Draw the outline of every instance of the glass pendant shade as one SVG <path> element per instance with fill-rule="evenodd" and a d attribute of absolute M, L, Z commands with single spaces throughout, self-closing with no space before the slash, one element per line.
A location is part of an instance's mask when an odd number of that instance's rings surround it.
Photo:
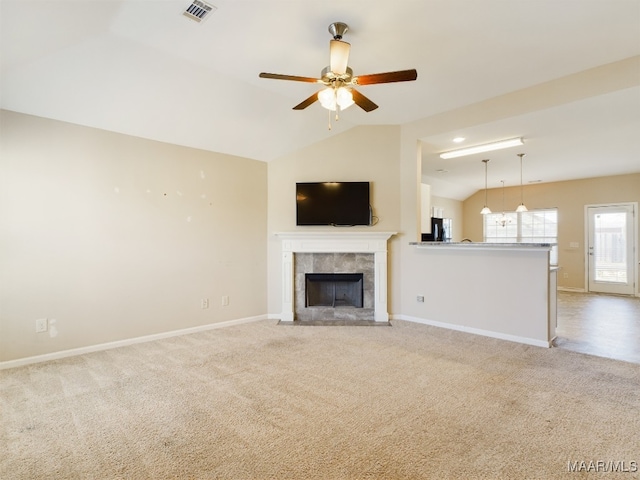
<path fill-rule="evenodd" d="M 337 103 L 342 111 L 354 104 L 353 96 L 351 91 L 344 87 L 339 87 L 336 92 L 336 99 Z"/>
<path fill-rule="evenodd" d="M 318 92 L 318 99 L 322 107 L 326 109 L 334 111 L 337 105 L 335 93 L 333 89 L 329 87 Z"/>

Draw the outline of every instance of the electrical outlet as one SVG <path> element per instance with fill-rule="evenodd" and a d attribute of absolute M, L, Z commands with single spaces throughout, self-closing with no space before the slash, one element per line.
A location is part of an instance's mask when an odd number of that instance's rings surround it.
<path fill-rule="evenodd" d="M 422 295 L 418 295 L 416 298 L 417 302 L 424 303 L 424 296 Z"/>
<path fill-rule="evenodd" d="M 209 307 L 209 299 L 207 298 L 203 298 L 201 301 L 201 308 L 204 309 L 208 309 Z"/>
<path fill-rule="evenodd" d="M 563 272 L 563 278 L 567 279 L 568 277 L 569 279 L 569 274 L 565 272 L 564 274 Z"/>
<path fill-rule="evenodd" d="M 36 322 L 36 333 L 40 333 L 47 332 L 48 328 L 48 321 L 45 317 L 44 319 L 37 319 Z"/>
<path fill-rule="evenodd" d="M 223 296 L 222 295 L 221 304 L 223 306 L 228 306 L 229 304 L 229 296 L 225 296 L 227 295 Z"/>

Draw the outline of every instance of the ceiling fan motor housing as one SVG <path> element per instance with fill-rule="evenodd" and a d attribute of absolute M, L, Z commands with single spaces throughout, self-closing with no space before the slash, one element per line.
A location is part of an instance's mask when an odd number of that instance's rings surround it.
<path fill-rule="evenodd" d="M 321 79 L 324 84 L 329 86 L 333 83 L 337 82 L 341 82 L 345 84 L 350 83 L 353 77 L 353 70 L 348 66 L 345 73 L 341 75 L 336 75 L 331 69 L 329 65 L 322 70 L 321 75 Z"/>

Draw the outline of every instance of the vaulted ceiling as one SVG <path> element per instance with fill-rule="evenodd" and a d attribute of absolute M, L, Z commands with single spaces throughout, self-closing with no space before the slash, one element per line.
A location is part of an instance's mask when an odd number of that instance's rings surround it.
<path fill-rule="evenodd" d="M 351 0 L 313 2 L 282 0 L 208 0 L 216 9 L 201 23 L 182 15 L 190 0 L 0 0 L 1 39 L 1 107 L 10 110 L 197 148 L 268 161 L 359 125 L 408 124 L 460 111 L 460 125 L 450 120 L 445 131 L 424 132 L 423 170 L 438 195 L 462 198 L 483 186 L 484 176 L 479 156 L 443 165 L 436 154 L 453 147 L 452 137 L 465 136 L 469 145 L 517 136 L 525 137 L 525 180 L 552 181 L 640 171 L 640 62 L 631 63 L 631 82 L 621 82 L 563 102 L 512 112 L 508 117 L 464 118 L 472 106 L 498 99 L 520 91 L 544 96 L 540 86 L 587 71 L 640 56 L 640 0 L 401 0 L 394 2 Z M 350 25 L 343 40 L 351 43 L 350 65 L 356 75 L 415 68 L 419 72 L 417 81 L 359 87 L 379 108 L 367 114 L 356 106 L 346 109 L 328 131 L 329 114 L 317 102 L 301 112 L 291 109 L 318 89 L 314 84 L 257 78 L 260 71 L 314 77 L 329 63 L 329 24 L 338 20 Z M 519 178 L 517 151 L 510 149 L 492 157 L 491 172 L 494 184 L 502 176 L 512 183 Z"/>

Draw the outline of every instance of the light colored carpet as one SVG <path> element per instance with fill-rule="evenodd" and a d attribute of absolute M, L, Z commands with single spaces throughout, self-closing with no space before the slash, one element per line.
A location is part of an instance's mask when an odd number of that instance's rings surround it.
<path fill-rule="evenodd" d="M 293 327 L 262 321 L 0 372 L 1 403 L 0 472 L 1 479 L 365 479 L 580 478 L 596 475 L 594 467 L 632 470 L 640 461 L 640 365 L 552 349 L 544 349 L 399 321 L 391 327 Z M 629 471 L 606 477 L 634 478 L 639 474 Z M 568 471 L 579 466 L 583 474 Z"/>

